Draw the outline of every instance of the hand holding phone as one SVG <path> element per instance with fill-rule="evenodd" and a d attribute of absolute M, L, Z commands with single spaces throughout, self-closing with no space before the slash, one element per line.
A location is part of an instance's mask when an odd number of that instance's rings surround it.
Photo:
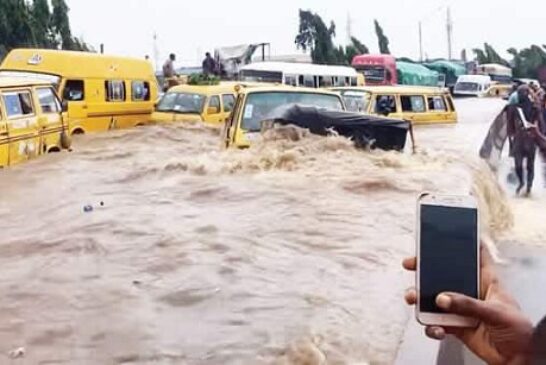
<path fill-rule="evenodd" d="M 471 196 L 444 196 L 428 194 L 422 196 L 418 202 L 417 247 L 417 274 L 418 304 L 416 308 L 416 316 L 418 321 L 425 325 L 433 325 L 455 327 L 476 327 L 478 323 L 476 319 L 447 312 L 437 304 L 437 299 L 440 294 L 448 292 L 462 294 L 470 298 L 479 299 L 480 287 L 480 276 L 479 269 L 480 255 L 478 234 L 479 230 L 477 202 Z"/>

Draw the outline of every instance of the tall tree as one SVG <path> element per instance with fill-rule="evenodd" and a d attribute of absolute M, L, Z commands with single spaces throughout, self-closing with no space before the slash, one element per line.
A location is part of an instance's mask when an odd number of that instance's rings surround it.
<path fill-rule="evenodd" d="M 351 44 L 347 45 L 344 51 L 344 58 L 346 59 L 346 63 L 350 65 L 355 56 L 363 54 L 368 54 L 369 50 L 361 41 L 354 37 L 351 37 Z"/>
<path fill-rule="evenodd" d="M 381 54 L 390 54 L 389 44 L 389 40 L 384 33 L 384 32 L 377 20 L 374 20 L 375 30 L 378 40 L 379 50 Z"/>
<path fill-rule="evenodd" d="M 48 48 L 52 48 L 56 47 L 55 41 L 51 32 L 51 15 L 48 0 L 34 0 L 34 1 L 31 7 L 32 25 L 35 37 L 36 44 L 42 47 Z"/>
<path fill-rule="evenodd" d="M 300 21 L 299 32 L 295 38 L 295 42 L 298 48 L 305 50 L 310 49 L 313 62 L 320 64 L 336 64 L 345 62 L 340 57 L 339 49 L 335 47 L 333 40 L 336 30 L 335 25 L 332 21 L 328 27 L 319 15 L 309 11 L 305 11 L 300 9 L 299 14 Z"/>
<path fill-rule="evenodd" d="M 62 49 L 72 50 L 75 49 L 74 45 L 74 41 L 72 37 L 68 15 L 69 9 L 67 5 L 64 0 L 51 0 L 53 9 L 51 20 L 51 24 L 55 32 L 59 38 Z"/>

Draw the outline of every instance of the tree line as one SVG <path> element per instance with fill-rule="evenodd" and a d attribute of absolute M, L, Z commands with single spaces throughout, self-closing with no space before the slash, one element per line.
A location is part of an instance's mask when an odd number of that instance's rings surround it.
<path fill-rule="evenodd" d="M 350 44 L 344 47 L 335 45 L 336 27 L 333 20 L 328 27 L 319 15 L 310 11 L 300 9 L 299 14 L 300 26 L 295 41 L 298 48 L 305 50 L 310 50 L 311 57 L 314 63 L 323 64 L 350 65 L 355 55 L 369 53 L 369 48 L 356 38 L 352 36 Z M 519 50 L 511 48 L 506 51 L 512 56 L 511 60 L 503 59 L 495 49 L 486 42 L 483 49 L 479 48 L 473 49 L 475 59 L 479 64 L 494 63 L 501 64 L 512 68 L 514 77 L 538 79 L 539 68 L 546 66 L 546 44 L 541 46 L 535 45 Z M 389 40 L 378 21 L 374 19 L 374 25 L 378 43 L 379 53 L 384 54 L 390 54 Z M 405 57 L 399 59 L 408 62 L 417 62 Z M 462 58 L 466 59 L 466 51 L 462 51 Z"/>
<path fill-rule="evenodd" d="M 319 15 L 308 10 L 299 10 L 299 31 L 295 39 L 296 47 L 310 52 L 313 63 L 322 64 L 350 65 L 355 55 L 369 53 L 368 47 L 355 37 L 351 37 L 350 44 L 344 47 L 335 45 L 333 40 L 336 35 L 336 25 L 332 20 L 328 27 Z M 389 46 L 389 42 L 377 20 L 375 20 L 375 27 L 381 53 L 390 54 Z"/>
<path fill-rule="evenodd" d="M 64 0 L 0 0 L 0 61 L 10 49 L 23 47 L 88 51 L 89 47 L 83 41 L 72 35 L 69 19 L 69 8 Z"/>

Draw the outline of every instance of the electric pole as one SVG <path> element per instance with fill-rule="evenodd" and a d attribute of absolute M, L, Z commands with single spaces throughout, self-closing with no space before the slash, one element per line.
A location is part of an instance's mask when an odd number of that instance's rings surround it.
<path fill-rule="evenodd" d="M 154 58 L 156 71 L 160 70 L 159 69 L 159 55 L 158 40 L 157 33 L 154 32 L 153 37 L 153 44 Z"/>
<path fill-rule="evenodd" d="M 349 11 L 347 14 L 347 30 L 346 28 L 347 34 L 347 45 L 350 45 L 352 42 L 352 21 Z"/>
<path fill-rule="evenodd" d="M 448 7 L 447 10 L 447 31 L 448 51 L 448 60 L 452 61 L 452 43 L 453 25 L 450 7 Z"/>
<path fill-rule="evenodd" d="M 420 58 L 420 62 L 423 62 L 423 47 L 422 30 L 422 23 L 423 22 L 419 21 L 419 40 Z"/>

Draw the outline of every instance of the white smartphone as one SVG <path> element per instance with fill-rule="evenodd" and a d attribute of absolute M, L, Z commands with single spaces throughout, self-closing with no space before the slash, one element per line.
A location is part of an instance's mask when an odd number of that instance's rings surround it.
<path fill-rule="evenodd" d="M 473 298 L 479 299 L 480 287 L 480 256 L 479 233 L 479 218 L 477 202 L 472 196 L 445 196 L 430 194 L 422 194 L 418 200 L 417 213 L 417 270 L 416 283 L 418 298 L 416 309 L 417 320 L 424 325 L 433 325 L 451 327 L 477 327 L 477 321 L 473 319 L 446 313 L 436 306 L 436 297 L 443 292 L 453 292 L 463 294 Z"/>

